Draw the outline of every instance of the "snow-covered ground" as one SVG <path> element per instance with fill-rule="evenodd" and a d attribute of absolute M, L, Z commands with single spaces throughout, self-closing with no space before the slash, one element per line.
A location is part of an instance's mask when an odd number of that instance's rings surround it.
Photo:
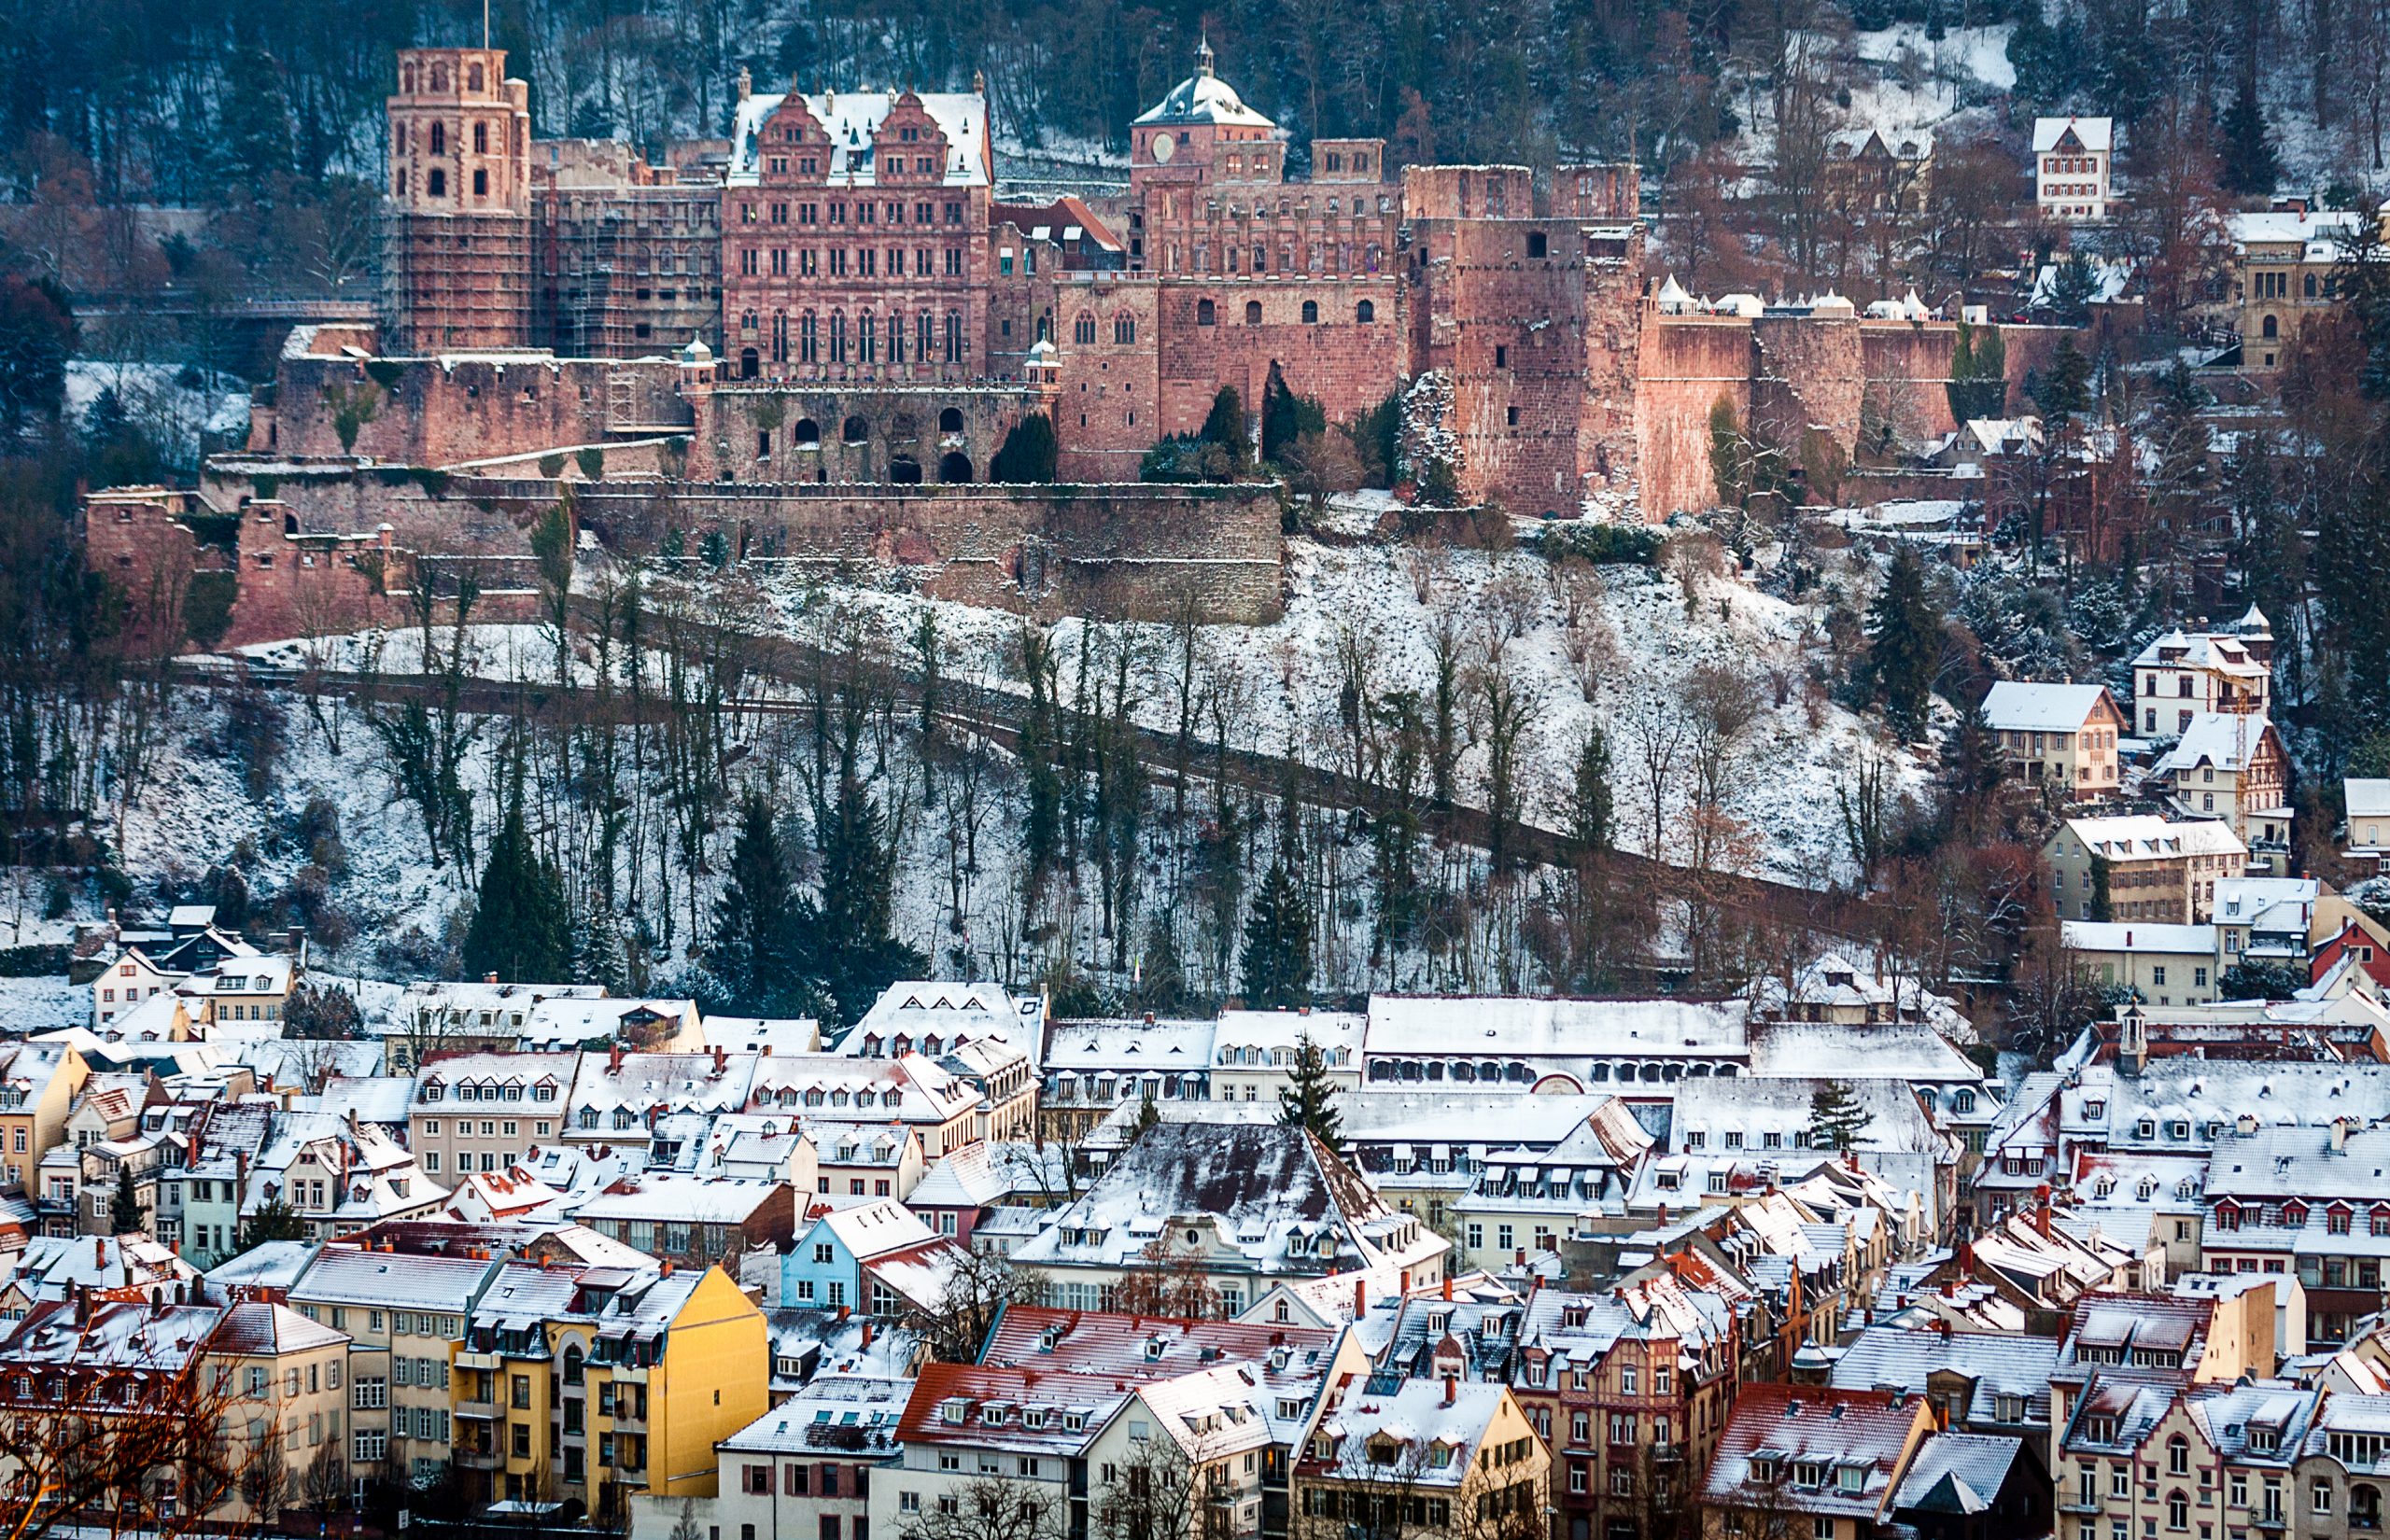
<path fill-rule="evenodd" d="M 203 434 L 218 439 L 246 432 L 251 400 L 246 384 L 231 376 L 197 377 L 197 384 L 181 383 L 194 378 L 175 365 L 77 358 L 67 364 L 65 400 L 68 418 L 78 426 L 87 426 L 90 411 L 105 392 L 113 391 L 128 417 L 152 438 L 174 465 L 196 466 L 201 455 Z"/>

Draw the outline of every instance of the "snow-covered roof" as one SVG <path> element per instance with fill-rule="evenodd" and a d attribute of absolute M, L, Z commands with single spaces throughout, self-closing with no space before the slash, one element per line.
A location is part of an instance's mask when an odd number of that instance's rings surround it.
<path fill-rule="evenodd" d="M 208 1270 L 204 1276 L 211 1293 L 218 1295 L 237 1287 L 288 1290 L 298 1281 L 314 1257 L 316 1248 L 313 1242 L 296 1239 L 262 1242 Z"/>
<path fill-rule="evenodd" d="M 2004 680 L 1994 683 L 1981 705 L 1988 727 L 1999 731 L 2074 733 L 2081 730 L 2108 694 L 2103 685 Z"/>
<path fill-rule="evenodd" d="M 2032 145 L 2034 153 L 2039 155 L 2055 149 L 2069 133 L 2087 153 L 2109 152 L 2113 147 L 2113 119 L 2108 117 L 2038 117 L 2034 122 Z"/>
<path fill-rule="evenodd" d="M 1873 1324 L 1863 1329 L 1835 1360 L 1828 1380 L 1834 1388 L 1850 1390 L 1903 1390 L 1917 1395 L 1927 1394 L 1933 1377 L 1954 1373 L 1969 1382 L 1969 1402 L 1961 1421 L 1972 1423 L 2017 1422 L 2046 1424 L 2052 1412 L 2048 1374 L 2058 1360 L 2059 1343 L 2053 1337 L 1996 1333 L 1936 1331 Z M 2015 1400 L 2017 1417 L 2004 1421 L 1999 1415 L 2002 1399 Z"/>
<path fill-rule="evenodd" d="M 1133 119 L 1136 124 L 1191 124 L 1203 123 L 1274 129 L 1274 122 L 1244 103 L 1236 91 L 1216 75 L 1208 43 L 1200 48 L 1198 72 L 1175 85 L 1160 102 Z"/>
<path fill-rule="evenodd" d="M 2181 734 L 2178 742 L 2153 766 L 2153 773 L 2159 776 L 2185 773 L 2205 765 L 2234 773 L 2241 771 L 2272 728 L 2266 715 L 2248 713 L 2198 712 Z"/>
<path fill-rule="evenodd" d="M 1847 1078 L 1981 1084 L 1984 1071 L 1932 1026 L 1922 1022 L 1832 1022 L 1783 1021 L 1754 1023 L 1750 1030 L 1750 1076 L 1801 1076 L 1814 1073 L 1820 1066 L 1838 1066 Z"/>
<path fill-rule="evenodd" d="M 2155 815 L 2136 814 L 2068 818 L 2063 827 L 2090 852 L 2115 862 L 2180 859 L 2187 856 L 2244 855 L 2247 848 L 2228 824 L 2218 820 L 2173 821 Z"/>
<path fill-rule="evenodd" d="M 768 1018 L 708 1015 L 701 1019 L 705 1043 L 735 1053 L 788 1055 L 819 1052 L 822 1047 L 820 1022 L 813 1018 Z"/>
<path fill-rule="evenodd" d="M 2361 819 L 2390 818 L 2390 778 L 2369 777 L 2345 777 L 2342 782 L 2347 815 L 2352 820 Z"/>
<path fill-rule="evenodd" d="M 2211 958 L 2216 953 L 2214 926 L 2137 922 L 2061 921 L 2061 943 L 2065 948 L 2090 952 L 2160 955 L 2166 956 L 2194 954 Z"/>
<path fill-rule="evenodd" d="M 312 1266 L 291 1289 L 289 1298 L 302 1303 L 405 1309 L 463 1313 L 497 1265 L 485 1258 L 370 1251 L 358 1244 L 335 1241 L 321 1247 Z"/>
<path fill-rule="evenodd" d="M 627 1052 L 615 1055 L 591 1053 L 582 1056 L 565 1103 L 568 1131 L 587 1134 L 585 1114 L 597 1114 L 596 1130 L 625 1136 L 644 1127 L 648 1114 L 684 1112 L 731 1112 L 746 1104 L 761 1057 L 704 1052 Z M 627 1114 L 631 1123 L 618 1127 L 617 1112 Z"/>
<path fill-rule="evenodd" d="M 800 94 L 803 106 L 828 138 L 830 154 L 824 172 L 833 187 L 877 186 L 875 137 L 881 122 L 905 96 L 914 96 L 948 141 L 939 184 L 948 188 L 988 185 L 987 108 L 984 97 L 975 92 L 847 91 Z M 762 174 L 758 147 L 762 130 L 789 99 L 789 93 L 750 95 L 737 105 L 727 180 L 733 185 L 753 185 Z"/>
<path fill-rule="evenodd" d="M 579 1203 L 573 1216 L 584 1225 L 602 1218 L 629 1221 L 653 1220 L 684 1224 L 743 1225 L 766 1204 L 785 1190 L 785 1183 L 766 1179 L 709 1176 L 663 1171 L 651 1171 L 612 1182 L 602 1192 Z"/>
<path fill-rule="evenodd" d="M 2170 631 L 2148 643 L 2133 660 L 2134 669 L 2173 669 L 2211 671 L 2246 679 L 2262 679 L 2267 668 L 2250 654 L 2242 637 L 2236 633 L 2214 632 L 2187 633 L 2178 629 Z"/>
<path fill-rule="evenodd" d="M 1991 1510 L 2022 1453 L 2021 1440 L 2012 1436 L 1941 1431 L 1929 1436 L 1918 1449 L 1891 1504 L 1896 1510 L 1975 1518 Z"/>
<path fill-rule="evenodd" d="M 75 1306 L 62 1301 L 40 1304 L 0 1340 L 0 1363 L 11 1367 L 35 1365 L 172 1373 L 189 1365 L 202 1352 L 225 1314 L 223 1308 L 211 1305 L 169 1305 L 157 1309 L 146 1301 L 110 1301 L 92 1306 L 87 1319 L 78 1319 Z"/>
<path fill-rule="evenodd" d="M 1370 998 L 1364 1059 L 1388 1055 L 1525 1056 L 1576 1059 L 1603 1055 L 1739 1057 L 1745 1045 L 1739 1008 L 1677 1000 L 1615 1000 L 1375 994 Z"/>
<path fill-rule="evenodd" d="M 1703 1503 L 1726 1507 L 1777 1506 L 1788 1503 L 1795 1511 L 1872 1519 L 1882 1513 L 1925 1405 L 1922 1400 L 1886 1393 L 1762 1383 L 1745 1386 L 1731 1414 L 1702 1487 Z M 1820 1466 L 1826 1477 L 1821 1486 L 1793 1485 L 1797 1465 Z M 1846 1488 L 1841 1476 L 1846 1469 L 1856 1473 L 1855 1486 Z M 1765 1475 L 1753 1468 L 1764 1463 L 1774 1467 Z"/>
<path fill-rule="evenodd" d="M 775 1054 L 755 1059 L 744 1110 L 752 1113 L 777 1112 L 810 1120 L 916 1123 L 938 1126 L 978 1106 L 979 1092 L 958 1074 L 915 1052 L 889 1058 L 850 1057 L 834 1052 L 798 1057 Z"/>
<path fill-rule="evenodd" d="M 832 1210 L 816 1217 L 811 1227 L 798 1234 L 798 1254 L 815 1239 L 824 1236 L 835 1238 L 848 1253 L 857 1259 L 866 1261 L 934 1239 L 935 1234 L 915 1214 L 893 1198 L 881 1198 L 864 1204 Z"/>
<path fill-rule="evenodd" d="M 2237 876 L 2216 879 L 2214 916 L 2219 925 L 2247 925 L 2254 931 L 2298 934 L 2302 944 L 2312 923 L 2313 908 L 2322 896 L 2322 883 L 2316 878 Z"/>
<path fill-rule="evenodd" d="M 1373 1381 L 1350 1389 L 1319 1421 L 1316 1434 L 1332 1441 L 1333 1459 L 1319 1460 L 1314 1444 L 1302 1462 L 1316 1477 L 1368 1481 L 1385 1478 L 1374 1473 L 1389 1463 L 1402 1471 L 1405 1483 L 1421 1488 L 1457 1488 L 1467 1478 L 1510 1393 L 1500 1383 L 1410 1379 L 1387 1392 Z M 1390 1461 L 1378 1462 L 1371 1449 L 1390 1441 L 1396 1452 Z M 1449 1453 L 1440 1461 L 1431 1454 L 1440 1446 Z"/>
<path fill-rule="evenodd" d="M 1048 1025 L 1040 1062 L 1045 1071 L 1099 1071 L 1137 1074 L 1201 1072 L 1209 1066 L 1216 1024 L 1211 1020 L 1057 1020 Z"/>
<path fill-rule="evenodd" d="M 318 1323 L 281 1304 L 251 1299 L 227 1309 L 209 1347 L 213 1352 L 245 1356 L 274 1356 L 333 1347 L 351 1341 L 348 1334 Z"/>
<path fill-rule="evenodd" d="M 725 1453 L 805 1453 L 826 1449 L 884 1449 L 890 1447 L 895 1427 L 913 1389 L 913 1379 L 836 1372 L 818 1375 L 753 1422 L 716 1444 Z"/>
<path fill-rule="evenodd" d="M 913 1050 L 934 1057 L 960 1045 L 992 1038 L 1033 1056 L 1045 1024 L 1046 1002 L 1042 995 L 1015 995 L 996 983 L 905 980 L 891 984 L 852 1029 L 839 1039 L 836 1050 L 843 1055 L 878 1057 Z"/>

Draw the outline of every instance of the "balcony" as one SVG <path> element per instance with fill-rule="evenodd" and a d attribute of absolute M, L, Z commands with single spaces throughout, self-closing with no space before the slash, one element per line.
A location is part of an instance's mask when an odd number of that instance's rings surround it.
<path fill-rule="evenodd" d="M 459 1351 L 454 1357 L 453 1366 L 457 1369 L 490 1371 L 498 1369 L 501 1363 L 501 1356 L 494 1351 Z"/>
<path fill-rule="evenodd" d="M 1684 1446 L 1680 1443 L 1654 1443 L 1650 1448 L 1651 1458 L 1657 1463 L 1679 1463 L 1685 1458 Z"/>
<path fill-rule="evenodd" d="M 488 1421 L 495 1421 L 502 1417 L 503 1409 L 494 1401 L 476 1399 L 458 1399 L 454 1404 L 454 1413 L 457 1418 Z"/>

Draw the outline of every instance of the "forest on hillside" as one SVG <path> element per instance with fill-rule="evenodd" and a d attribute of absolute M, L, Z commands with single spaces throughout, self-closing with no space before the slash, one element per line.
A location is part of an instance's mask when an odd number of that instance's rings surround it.
<path fill-rule="evenodd" d="M 2327 131 L 2357 122 L 2378 135 L 2389 10 L 2373 0 L 2078 0 L 2049 8 L 1996 0 L 1523 0 L 1506 7 L 1449 7 L 1420 0 L 1018 0 L 960 8 L 915 0 L 491 0 L 491 35 L 528 81 L 538 133 L 626 137 L 652 149 L 675 137 L 721 133 L 741 66 L 762 85 L 960 87 L 984 72 L 1001 136 L 1017 145 L 1083 153 L 1121 147 L 1130 119 L 1188 72 L 1199 35 L 1215 42 L 1223 74 L 1304 145 L 1313 134 L 1395 135 L 1415 158 L 1522 161 L 1635 155 L 1658 172 L 1750 127 L 1823 38 L 1910 22 L 1931 42 L 1955 31 L 2016 22 L 2014 116 L 2057 107 L 2115 113 L 2130 122 L 2172 100 L 2222 119 L 2243 79 L 2265 74 L 2267 91 Z M 345 5 L 65 1 L 18 8 L 0 36 L 0 136 L 19 198 L 79 159 L 102 200 L 181 204 L 290 203 L 341 175 L 378 180 L 380 109 L 398 47 L 478 41 L 482 14 L 452 0 L 373 0 Z"/>

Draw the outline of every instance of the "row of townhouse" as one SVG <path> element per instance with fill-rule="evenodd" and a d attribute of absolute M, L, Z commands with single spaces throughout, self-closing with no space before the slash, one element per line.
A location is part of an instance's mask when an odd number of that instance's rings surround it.
<path fill-rule="evenodd" d="M 351 1474 L 359 1494 L 371 1480 L 433 1482 L 453 1477 L 467 1502 L 576 1502 L 590 1514 L 621 1515 L 630 1496 L 710 1494 L 713 1443 L 760 1414 L 767 1402 L 768 1337 L 758 1307 L 720 1268 L 681 1269 L 582 1229 L 431 1223 L 386 1225 L 359 1240 L 321 1245 L 288 1289 L 288 1303 L 304 1317 L 348 1335 Z"/>

